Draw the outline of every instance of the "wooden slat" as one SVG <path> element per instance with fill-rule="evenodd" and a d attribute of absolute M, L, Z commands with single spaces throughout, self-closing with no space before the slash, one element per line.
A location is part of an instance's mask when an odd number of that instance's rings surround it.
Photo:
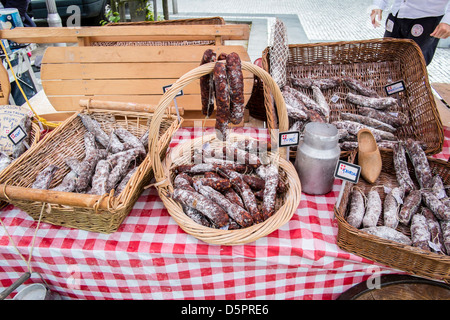
<path fill-rule="evenodd" d="M 80 99 L 85 99 L 94 98 L 99 100 L 129 102 L 134 103 L 153 104 L 157 105 L 163 95 L 97 95 L 93 96 L 83 95 L 75 96 L 77 95 L 67 96 L 58 95 L 60 96 L 47 96 L 48 99 L 52 106 L 58 111 L 71 111 L 80 109 L 79 104 Z M 177 102 L 178 106 L 183 107 L 185 111 L 201 110 L 201 100 L 200 95 L 185 95 L 177 98 Z M 250 94 L 244 94 L 245 102 L 246 104 L 250 96 Z M 173 101 L 170 106 L 174 106 Z"/>
<path fill-rule="evenodd" d="M 104 79 L 167 79 L 171 83 L 182 75 L 197 67 L 199 63 L 193 62 L 187 62 L 185 63 L 118 63 L 114 64 L 108 63 L 103 63 L 87 64 L 83 63 L 77 64 L 47 64 L 41 70 L 41 79 L 44 81 L 51 80 L 55 80 Z M 253 79 L 253 75 L 250 72 L 244 71 L 244 79 Z"/>
<path fill-rule="evenodd" d="M 242 60 L 246 61 L 250 60 L 247 52 L 244 47 L 240 46 L 129 46 L 107 47 L 79 47 L 73 46 L 71 47 L 48 47 L 43 57 L 42 64 L 73 63 L 116 63 L 151 62 L 155 63 L 196 62 L 199 64 L 205 50 L 212 49 L 219 53 L 228 53 L 235 52 L 239 54 Z"/>
<path fill-rule="evenodd" d="M 43 89 L 47 95 L 57 95 L 62 93 L 65 95 L 126 95 L 153 94 L 163 94 L 163 87 L 174 83 L 178 79 L 118 79 L 116 80 L 76 80 L 54 81 L 42 81 Z M 200 80 L 195 80 L 189 84 L 183 89 L 183 93 L 188 95 L 195 94 L 200 94 Z M 251 93 L 252 87 L 253 79 L 246 79 L 244 82 L 244 93 Z"/>
<path fill-rule="evenodd" d="M 47 64 L 41 71 L 41 80 L 47 80 L 60 79 L 64 80 L 73 79 L 130 79 L 149 78 L 174 79 L 198 66 L 197 62 L 175 63 L 168 62 L 163 64 L 150 62 L 140 63 L 130 63 L 115 64 L 113 68 L 110 63 L 104 63 L 90 64 L 86 63 L 74 64 Z"/>
<path fill-rule="evenodd" d="M 184 40 L 200 40 L 209 39 L 214 40 L 218 35 L 224 40 L 245 40 L 249 38 L 249 25 L 245 24 L 230 24 L 226 25 L 194 25 L 184 26 L 176 25 L 126 26 L 104 27 L 41 27 L 30 28 L 20 27 L 9 30 L 0 30 L 0 38 L 7 39 L 20 43 L 83 43 L 82 38 L 89 38 L 89 42 L 96 41 L 161 41 Z"/>

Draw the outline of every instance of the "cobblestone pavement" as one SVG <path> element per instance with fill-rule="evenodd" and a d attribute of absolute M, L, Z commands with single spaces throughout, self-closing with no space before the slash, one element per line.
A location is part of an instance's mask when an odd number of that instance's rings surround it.
<path fill-rule="evenodd" d="M 229 0 L 225 1 L 211 0 L 178 0 L 178 16 L 184 13 L 197 14 L 201 16 L 207 14 L 211 15 L 224 14 L 231 17 L 235 14 L 262 15 L 293 14 L 297 15 L 309 42 L 328 41 L 347 41 L 379 38 L 383 36 L 384 28 L 373 28 L 369 19 L 372 0 L 280 0 L 276 1 L 262 0 Z M 437 82 L 450 83 L 450 48 L 438 48 L 433 61 L 428 67 L 430 82 Z M 388 14 L 385 10 L 382 24 Z M 169 10 L 172 12 L 172 5 Z"/>

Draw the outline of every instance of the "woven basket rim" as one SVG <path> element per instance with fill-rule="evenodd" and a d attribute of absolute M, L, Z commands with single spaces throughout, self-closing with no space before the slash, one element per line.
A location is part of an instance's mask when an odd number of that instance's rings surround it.
<path fill-rule="evenodd" d="M 262 222 L 243 229 L 231 230 L 225 230 L 210 228 L 196 223 L 184 213 L 180 204 L 170 198 L 168 194 L 173 190 L 173 185 L 171 181 L 167 192 L 162 189 L 160 196 L 166 206 L 169 213 L 183 230 L 197 238 L 211 244 L 234 245 L 249 243 L 269 234 L 288 222 L 292 217 L 300 202 L 301 192 L 301 184 L 296 171 L 290 162 L 279 157 L 277 153 L 268 152 L 268 158 L 272 161 L 278 161 L 279 168 L 286 174 L 288 190 L 284 197 L 286 200 L 276 213 L 266 220 Z M 191 151 L 194 146 L 206 141 L 209 142 L 215 140 L 215 135 L 206 135 L 190 140 L 178 145 L 168 153 L 163 164 L 163 168 L 169 180 L 171 174 L 170 169 L 173 164 L 171 160 L 171 154 L 178 155 L 181 150 L 186 150 L 188 146 Z M 238 139 L 241 138 L 257 140 L 251 137 L 237 134 L 232 134 L 230 138 Z"/>

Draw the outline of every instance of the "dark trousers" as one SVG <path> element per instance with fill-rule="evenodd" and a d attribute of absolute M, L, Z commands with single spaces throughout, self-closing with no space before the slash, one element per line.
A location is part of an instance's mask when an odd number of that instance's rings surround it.
<path fill-rule="evenodd" d="M 384 37 L 388 37 L 404 39 L 412 39 L 418 44 L 421 49 L 427 65 L 431 62 L 440 39 L 429 36 L 433 32 L 440 22 L 443 16 L 435 17 L 429 17 L 417 19 L 408 19 L 398 18 L 391 13 L 386 20 L 386 28 L 392 28 L 391 32 L 386 29 Z"/>

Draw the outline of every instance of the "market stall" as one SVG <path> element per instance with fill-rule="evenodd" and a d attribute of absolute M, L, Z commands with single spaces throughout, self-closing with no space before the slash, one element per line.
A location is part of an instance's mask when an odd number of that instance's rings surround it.
<path fill-rule="evenodd" d="M 368 280 L 375 284 L 375 276 L 404 272 L 384 266 L 339 249 L 336 241 L 338 226 L 332 210 L 341 190 L 341 180 L 336 180 L 331 192 L 322 196 L 313 196 L 302 194 L 300 205 L 289 222 L 267 236 L 248 244 L 233 246 L 207 244 L 184 232 L 170 216 L 153 187 L 146 189 L 139 198 L 129 215 L 115 233 L 104 234 L 56 226 L 42 223 L 37 231 L 31 263 L 33 270 L 43 275 L 52 290 L 67 299 L 331 299 L 335 299 L 346 290 L 360 282 Z M 37 224 L 28 214 L 10 205 L 2 213 L 2 220 L 22 255 L 28 258 Z M 7 287 L 27 270 L 27 265 L 21 258 L 2 227 L 0 240 L 1 260 L 1 287 Z M 189 128 L 181 128 L 175 135 L 170 148 L 199 135 Z M 264 140 L 269 137 L 266 129 L 247 128 L 243 134 Z M 450 130 L 446 129 L 444 149 L 436 158 L 445 159 L 449 157 Z M 42 281 L 37 277 L 32 277 L 27 283 Z"/>
<path fill-rule="evenodd" d="M 450 178 L 447 174 L 450 132 L 440 121 L 417 47 L 410 42 L 388 40 L 291 46 L 282 39 L 263 56 L 264 69 L 239 59 L 239 54 L 205 49 L 199 66 L 180 77 L 162 96 L 152 114 L 127 111 L 96 109 L 90 104 L 55 128 L 0 174 L 0 198 L 11 203 L 3 209 L 0 236 L 0 277 L 3 288 L 10 286 L 26 272 L 40 274 L 42 278 L 31 277 L 26 283 L 44 281 L 52 292 L 65 299 L 336 299 L 350 287 L 365 281 L 368 287 L 375 287 L 381 275 L 410 273 L 448 282 L 447 231 L 444 227 L 448 217 L 443 195 L 436 201 L 441 207 L 435 209 L 425 196 L 431 186 L 418 171 L 422 170 L 448 184 Z M 403 153 L 402 179 L 409 175 L 414 179 L 407 192 L 418 189 L 423 203 L 440 220 L 444 235 L 443 244 L 432 238 L 418 243 L 413 225 L 409 220 L 387 226 L 389 217 L 395 219 L 403 201 L 391 193 L 403 183 L 398 166 L 391 170 L 386 163 L 399 156 L 398 147 L 408 148 L 409 162 Z M 369 209 L 362 193 L 357 204 L 349 190 L 366 189 L 357 180 L 345 179 L 334 171 L 340 158 L 347 165 L 360 164 L 361 176 L 372 188 L 383 188 L 381 194 L 385 207 L 372 220 L 372 228 L 385 227 L 396 236 L 370 233 L 360 226 Z M 215 107 L 214 126 L 181 127 L 182 119 L 168 111 L 177 94 L 191 83 L 200 84 L 201 113 L 208 118 Z M 244 120 L 244 82 L 243 71 L 252 73 L 263 83 L 264 105 L 268 128 L 232 127 Z M 366 142 L 372 143 L 374 156 L 388 154 L 390 160 L 362 157 Z M 402 57 L 392 56 L 395 51 L 419 59 L 414 71 Z M 414 261 L 411 269 L 395 258 L 399 251 Z M 383 115 L 361 115 L 362 107 L 375 109 Z M 402 121 L 389 126 L 383 120 L 374 124 L 373 118 Z M 42 175 L 54 167 L 63 168 L 55 174 Z M 428 167 L 436 158 L 443 160 L 432 170 Z M 348 243 L 343 244 L 343 229 L 350 235 Z M 374 166 L 380 170 L 373 176 L 366 171 Z M 366 250 L 372 243 L 378 245 L 375 253 Z M 314 61 L 300 59 L 319 56 L 315 50 L 324 55 Z M 358 244 L 363 238 L 369 245 L 359 248 Z M 381 251 L 395 261 L 381 259 Z M 389 185 L 380 180 L 381 176 L 390 178 Z M 345 139 L 339 138 L 339 130 L 345 131 Z M 227 191 L 237 194 L 231 201 Z M 251 151 L 251 144 L 258 146 L 257 151 Z M 351 221 L 357 213 L 359 222 Z M 433 264 L 421 266 L 423 260 Z"/>

